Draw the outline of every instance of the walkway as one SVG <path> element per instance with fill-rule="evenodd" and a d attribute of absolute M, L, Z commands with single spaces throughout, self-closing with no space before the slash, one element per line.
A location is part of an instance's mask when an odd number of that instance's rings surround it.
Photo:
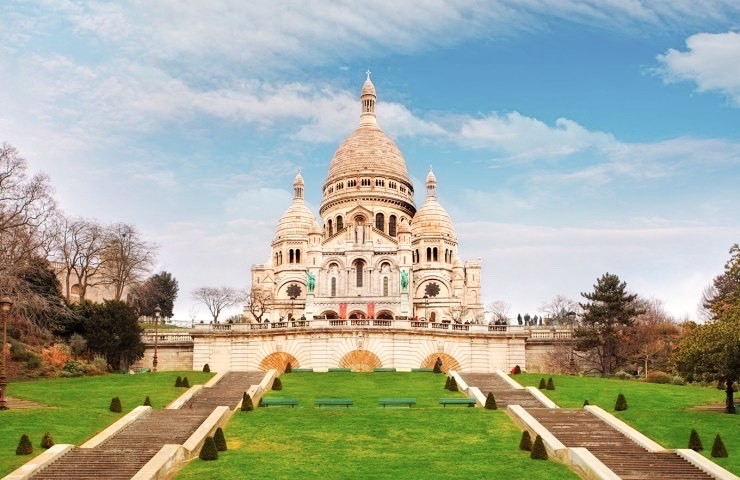
<path fill-rule="evenodd" d="M 203 388 L 180 410 L 152 410 L 123 429 L 100 446 L 88 449 L 76 447 L 56 461 L 33 476 L 32 479 L 122 480 L 130 479 L 166 444 L 182 444 L 189 438 L 217 406 L 227 406 L 231 409 L 235 408 L 250 385 L 259 383 L 265 374 L 261 372 L 229 372 L 212 388 Z"/>
<path fill-rule="evenodd" d="M 624 480 L 709 480 L 714 478 L 671 451 L 656 453 L 650 452 L 639 445 L 604 421 L 584 409 L 572 409 L 546 408 L 526 390 L 514 388 L 495 374 L 461 374 L 467 385 L 478 387 L 485 396 L 491 390 L 499 407 L 518 403 L 561 442 L 567 447 L 585 447 L 598 459 L 618 476 Z"/>

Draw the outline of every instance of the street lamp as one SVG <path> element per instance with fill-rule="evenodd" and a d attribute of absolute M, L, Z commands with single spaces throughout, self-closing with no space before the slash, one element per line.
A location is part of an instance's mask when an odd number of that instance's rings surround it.
<path fill-rule="evenodd" d="M 575 345 L 574 336 L 574 325 L 577 313 L 574 311 L 570 311 L 565 315 L 569 318 L 570 334 L 571 347 L 570 350 L 570 359 L 569 364 L 571 372 L 575 372 L 575 368 L 574 349 Z"/>
<path fill-rule="evenodd" d="M 2 317 L 3 325 L 2 357 L 2 368 L 0 371 L 0 410 L 8 410 L 6 395 L 7 380 L 6 375 L 7 353 L 6 345 L 7 341 L 7 319 L 13 303 L 11 299 L 7 296 L 5 296 L 0 299 L 0 313 Z"/>
<path fill-rule="evenodd" d="M 424 298 L 425 306 L 425 313 L 424 317 L 427 322 L 428 320 L 428 309 L 429 299 L 428 295 L 424 295 L 423 300 Z"/>
<path fill-rule="evenodd" d="M 161 313 L 161 309 L 159 305 L 157 305 L 154 310 L 155 322 L 155 340 L 154 353 L 152 365 L 152 371 L 157 373 L 158 359 L 158 328 L 159 320 Z"/>

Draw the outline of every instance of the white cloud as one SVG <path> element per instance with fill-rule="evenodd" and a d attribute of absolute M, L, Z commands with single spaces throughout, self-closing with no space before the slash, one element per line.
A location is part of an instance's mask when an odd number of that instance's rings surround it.
<path fill-rule="evenodd" d="M 725 95 L 736 107 L 740 107 L 740 32 L 729 32 L 716 34 L 701 33 L 690 36 L 686 41 L 688 51 L 679 51 L 671 48 L 664 54 L 656 56 L 662 67 L 659 71 L 667 83 L 687 81 L 695 83 L 699 92 L 718 91 Z"/>

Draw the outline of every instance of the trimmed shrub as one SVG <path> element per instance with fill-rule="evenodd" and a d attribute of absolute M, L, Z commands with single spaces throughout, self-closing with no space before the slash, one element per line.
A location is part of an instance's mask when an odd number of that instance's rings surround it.
<path fill-rule="evenodd" d="M 23 434 L 19 442 L 18 446 L 16 450 L 16 455 L 28 455 L 33 452 L 33 448 L 30 440 L 27 434 Z"/>
<path fill-rule="evenodd" d="M 670 384 L 672 379 L 671 375 L 661 371 L 653 371 L 647 374 L 646 381 L 651 383 L 664 384 Z"/>
<path fill-rule="evenodd" d="M 217 451 L 227 451 L 227 445 L 222 428 L 218 427 L 215 432 L 213 437 L 214 441 Z"/>
<path fill-rule="evenodd" d="M 275 377 L 275 378 L 272 385 L 272 390 L 277 391 L 278 391 L 282 390 L 283 386 L 282 387 L 282 382 L 280 378 L 281 377 Z"/>
<path fill-rule="evenodd" d="M 452 377 L 451 375 L 448 389 L 451 391 L 456 392 L 458 391 L 458 385 L 453 375 Z"/>
<path fill-rule="evenodd" d="M 120 413 L 122 412 L 122 407 L 121 402 L 119 397 L 113 397 L 111 401 L 110 406 L 109 408 L 111 412 Z"/>
<path fill-rule="evenodd" d="M 686 383 L 685 379 L 682 377 L 677 375 L 671 377 L 671 383 L 675 385 L 685 385 Z"/>
<path fill-rule="evenodd" d="M 245 392 L 244 391 L 242 401 L 241 410 L 247 412 L 247 411 L 251 411 L 255 408 L 254 407 L 251 397 Z"/>
<path fill-rule="evenodd" d="M 711 456 L 717 458 L 724 458 L 728 457 L 728 454 L 724 444 L 719 434 L 717 434 L 714 441 L 711 452 Z"/>
<path fill-rule="evenodd" d="M 519 365 L 516 365 L 513 370 L 514 374 L 521 374 L 521 369 Z"/>
<path fill-rule="evenodd" d="M 549 390 L 555 390 L 554 382 L 553 381 L 552 377 L 550 377 L 547 382 L 546 389 Z"/>
<path fill-rule="evenodd" d="M 703 450 L 703 446 L 699 436 L 695 429 L 692 429 L 688 443 L 688 448 L 698 452 L 699 451 Z"/>
<path fill-rule="evenodd" d="M 53 446 L 55 443 L 52 436 L 49 432 L 46 432 L 42 438 L 40 445 L 41 448 L 47 449 Z"/>
<path fill-rule="evenodd" d="M 182 387 L 182 378 L 179 376 L 177 376 L 175 383 L 175 387 L 179 388 Z"/>
<path fill-rule="evenodd" d="M 182 385 L 180 385 L 184 388 L 190 388 L 190 385 L 187 377 L 183 377 L 182 381 Z"/>
<path fill-rule="evenodd" d="M 520 442 L 519 447 L 521 450 L 530 451 L 532 450 L 532 444 L 531 437 L 528 431 L 524 429 Z"/>
<path fill-rule="evenodd" d="M 450 381 L 451 377 L 448 376 L 447 375 L 445 384 L 444 389 L 449 390 L 450 388 Z"/>
<path fill-rule="evenodd" d="M 628 407 L 627 402 L 623 394 L 621 393 L 620 392 L 617 399 L 614 407 L 615 411 L 622 411 L 627 410 Z"/>
<path fill-rule="evenodd" d="M 284 372 L 285 373 L 292 373 L 292 366 L 291 362 L 288 362 L 286 365 Z"/>
<path fill-rule="evenodd" d="M 490 392 L 487 394 L 486 401 L 484 407 L 486 409 L 496 410 L 498 408 L 493 394 L 494 393 Z"/>
<path fill-rule="evenodd" d="M 538 387 L 538 389 L 542 390 L 546 388 L 546 383 L 544 378 L 541 378 Z"/>
<path fill-rule="evenodd" d="M 146 396 L 145 400 L 143 404 L 145 406 L 151 406 L 151 401 L 149 396 Z"/>
<path fill-rule="evenodd" d="M 585 398 L 583 405 L 584 407 L 588 405 L 590 405 L 589 401 L 586 399 Z"/>
<path fill-rule="evenodd" d="M 632 378 L 632 377 L 628 372 L 621 370 L 614 374 L 615 378 L 622 380 L 628 380 Z"/>
<path fill-rule="evenodd" d="M 209 461 L 218 459 L 218 453 L 216 445 L 213 437 L 207 436 L 202 448 L 198 457 L 202 460 Z"/>
<path fill-rule="evenodd" d="M 208 363 L 206 363 L 203 367 L 202 371 L 208 373 L 210 373 L 210 367 Z"/>
<path fill-rule="evenodd" d="M 547 452 L 542 439 L 539 435 L 537 435 L 533 444 L 532 447 L 530 458 L 535 459 L 547 460 L 548 458 Z"/>

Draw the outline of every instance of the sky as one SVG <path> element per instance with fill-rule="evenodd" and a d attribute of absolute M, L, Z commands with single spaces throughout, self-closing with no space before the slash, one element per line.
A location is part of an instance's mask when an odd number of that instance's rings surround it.
<path fill-rule="evenodd" d="M 169 270 L 180 283 L 175 319 L 208 319 L 207 309 L 193 300 L 191 292 L 199 286 L 249 287 L 251 265 L 268 261 L 276 223 L 292 200 L 292 181 L 299 169 L 304 177 L 307 206 L 318 215 L 322 188 L 334 150 L 359 124 L 359 93 L 368 68 L 377 91 L 377 123 L 400 147 L 415 185 L 417 208 L 423 204 L 423 181 L 431 164 L 438 180 L 438 197 L 455 224 L 461 259 L 482 259 L 483 304 L 499 300 L 509 303 L 511 315 L 537 312 L 558 294 L 578 301 L 606 271 L 618 275 L 632 292 L 662 300 L 667 311 L 678 318 L 695 318 L 703 289 L 721 272 L 731 245 L 740 241 L 740 4 L 736 1 L 673 0 L 667 1 L 609 0 L 427 1 L 422 9 L 411 2 L 180 0 L 99 2 L 6 0 L 0 4 L 0 140 L 15 145 L 33 170 L 48 173 L 60 208 L 70 216 L 133 224 L 160 249 L 155 271 Z"/>

